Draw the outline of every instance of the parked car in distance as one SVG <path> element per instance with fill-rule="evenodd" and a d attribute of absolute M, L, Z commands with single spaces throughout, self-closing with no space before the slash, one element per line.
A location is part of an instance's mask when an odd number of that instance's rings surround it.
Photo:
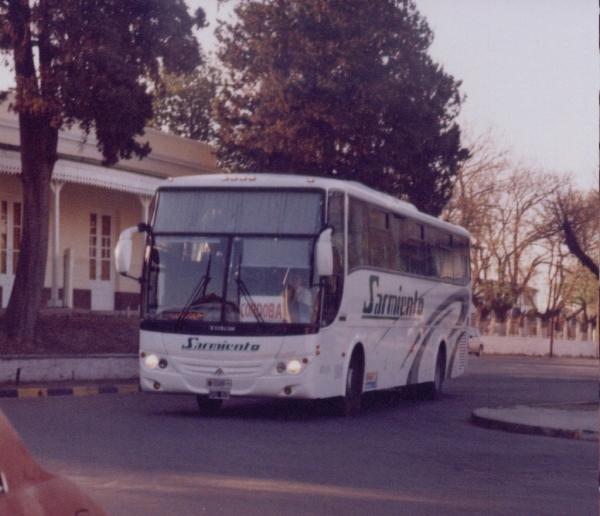
<path fill-rule="evenodd" d="M 469 330 L 469 334 L 468 345 L 469 353 L 473 353 L 477 356 L 481 356 L 484 351 L 484 346 L 482 338 L 480 333 L 477 328 L 471 327 Z"/>

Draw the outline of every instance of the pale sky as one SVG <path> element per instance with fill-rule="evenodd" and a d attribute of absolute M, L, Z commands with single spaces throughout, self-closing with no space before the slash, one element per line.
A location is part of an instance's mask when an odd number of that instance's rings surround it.
<path fill-rule="evenodd" d="M 472 126 L 478 132 L 493 131 L 505 146 L 513 147 L 515 156 L 533 166 L 556 172 L 575 174 L 581 186 L 588 187 L 598 184 L 598 163 L 599 121 L 598 98 L 600 84 L 598 38 L 599 9 L 596 0 L 414 0 L 419 11 L 427 20 L 436 37 L 429 53 L 454 79 L 462 81 L 461 91 L 466 97 L 459 120 L 459 124 Z M 231 10 L 231 3 L 217 9 L 217 0 L 186 0 L 192 11 L 201 5 L 207 13 L 211 26 L 199 33 L 204 49 L 210 51 L 215 44 L 211 34 L 215 27 L 215 17 L 222 18 Z M 0 87 L 6 84 L 6 72 L 3 68 L 0 72 Z"/>
<path fill-rule="evenodd" d="M 481 132 L 490 127 L 499 132 L 518 157 L 546 170 L 576 174 L 582 187 L 598 186 L 598 160 L 599 126 L 598 95 L 599 91 L 598 6 L 596 0 L 415 0 L 418 9 L 426 18 L 435 35 L 430 54 L 447 72 L 463 82 L 461 90 L 467 96 L 459 120 L 473 124 Z"/>

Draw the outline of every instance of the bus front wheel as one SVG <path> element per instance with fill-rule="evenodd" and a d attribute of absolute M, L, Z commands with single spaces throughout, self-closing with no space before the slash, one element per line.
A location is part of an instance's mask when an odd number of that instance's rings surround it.
<path fill-rule="evenodd" d="M 360 353 L 356 352 L 352 356 L 348 369 L 346 379 L 345 392 L 344 396 L 338 398 L 334 398 L 334 413 L 339 416 L 346 417 L 361 411 L 361 404 L 364 369 L 363 361 Z"/>

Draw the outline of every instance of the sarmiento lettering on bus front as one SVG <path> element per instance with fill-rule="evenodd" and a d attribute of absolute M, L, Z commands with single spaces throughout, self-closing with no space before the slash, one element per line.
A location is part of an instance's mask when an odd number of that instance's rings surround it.
<path fill-rule="evenodd" d="M 415 290 L 414 295 L 409 296 L 405 295 L 389 293 L 379 289 L 380 279 L 376 274 L 369 277 L 369 299 L 363 303 L 362 317 L 365 319 L 397 319 L 401 317 L 413 317 L 422 315 L 424 307 L 424 297 L 419 294 L 418 290 Z M 400 286 L 398 291 L 402 291 L 402 286 Z"/>
<path fill-rule="evenodd" d="M 182 349 L 187 350 L 219 351 L 238 351 L 245 352 L 243 351 L 255 352 L 260 349 L 260 344 L 251 344 L 250 342 L 242 343 L 231 343 L 227 341 L 219 342 L 203 342 L 197 337 L 189 337 L 186 344 L 182 345 Z"/>

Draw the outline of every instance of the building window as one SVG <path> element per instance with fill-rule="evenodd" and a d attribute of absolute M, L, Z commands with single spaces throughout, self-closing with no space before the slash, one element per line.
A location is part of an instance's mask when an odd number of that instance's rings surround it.
<path fill-rule="evenodd" d="M 19 256 L 22 230 L 22 204 L 18 202 L 1 201 L 0 206 L 0 274 L 16 274 L 16 270 Z"/>
<path fill-rule="evenodd" d="M 111 235 L 111 227 L 112 225 L 111 216 L 107 215 L 100 215 L 92 213 L 90 217 L 89 250 L 89 276 L 90 280 L 98 280 L 107 281 L 111 279 L 111 248 L 112 244 Z"/>

